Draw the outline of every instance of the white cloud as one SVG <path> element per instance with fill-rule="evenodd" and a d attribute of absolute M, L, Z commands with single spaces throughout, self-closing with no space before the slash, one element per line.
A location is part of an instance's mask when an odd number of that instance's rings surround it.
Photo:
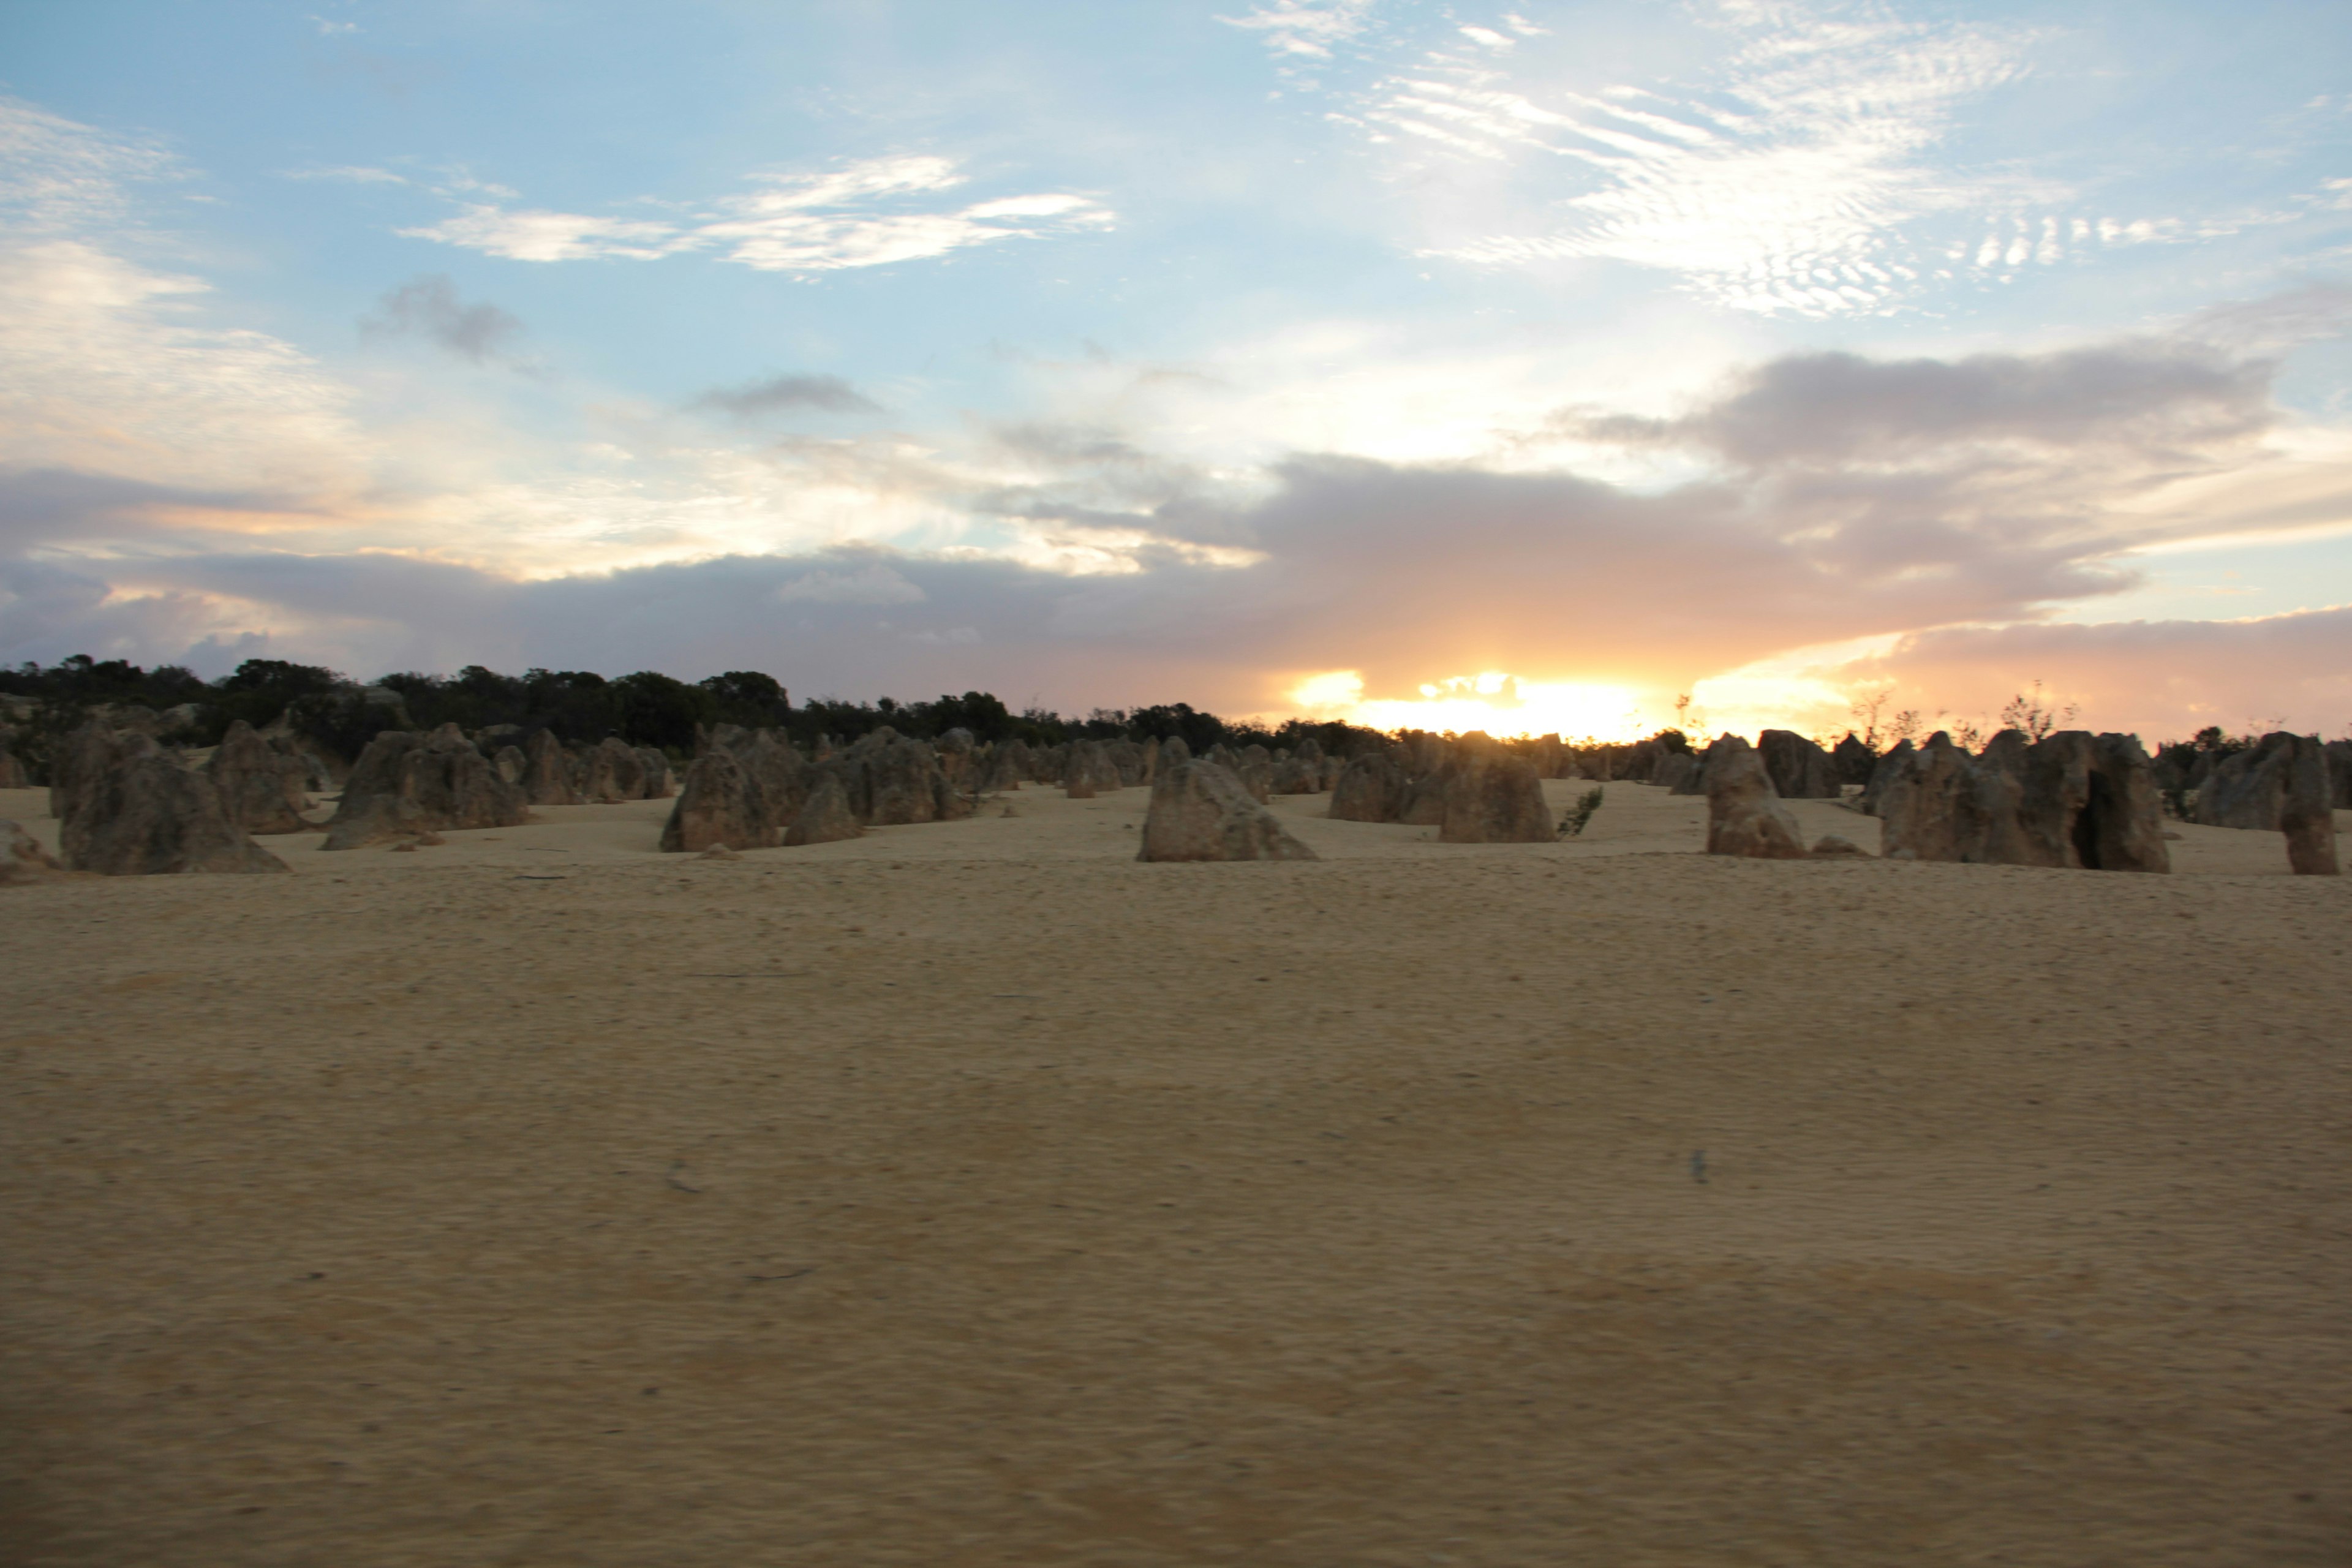
<path fill-rule="evenodd" d="M 470 203 L 460 215 L 435 225 L 396 230 L 402 237 L 430 239 L 510 259 L 548 262 L 615 257 L 652 260 L 689 245 L 675 226 L 658 221 L 614 219 L 533 209 L 509 209 Z"/>
<path fill-rule="evenodd" d="M 2014 181 L 1956 176 L 1927 156 L 1950 132 L 1959 110 L 2022 73 L 2027 36 L 1990 26 L 1901 21 L 1875 13 L 1743 5 L 1725 15 L 1740 43 L 1708 89 L 1671 96 L 1631 86 L 1591 95 L 1523 86 L 1491 67 L 1469 70 L 1442 58 L 1381 85 L 1361 110 L 1361 121 L 1387 135 L 1496 161 L 1544 154 L 1582 168 L 1584 190 L 1559 203 L 1559 220 L 1537 228 L 1490 232 L 1432 246 L 1431 252 L 1477 264 L 1515 265 L 1572 258 L 1606 258 L 1666 270 L 1717 302 L 1749 310 L 1822 316 L 1886 310 L 1911 294 L 1920 268 L 1906 230 L 1919 220 L 2055 199 L 2063 192 L 2020 188 Z M 2008 266 L 2060 259 L 2054 217 L 2005 216 L 1993 259 Z"/>
<path fill-rule="evenodd" d="M 824 173 L 762 175 L 755 191 L 724 199 L 711 211 L 681 220 L 625 219 L 469 203 L 460 214 L 436 224 L 398 230 L 404 237 L 431 239 L 511 259 L 547 262 L 611 258 L 647 260 L 709 247 L 734 263 L 762 270 L 811 274 L 926 259 L 1002 240 L 1108 227 L 1115 221 L 1111 211 L 1092 197 L 1065 192 L 994 197 L 942 210 L 915 210 L 912 203 L 968 183 L 952 160 L 931 156 L 892 156 L 860 161 Z"/>
<path fill-rule="evenodd" d="M 1365 29 L 1374 0 L 1273 0 L 1255 6 L 1246 16 L 1239 17 L 1218 16 L 1217 20 L 1233 26 L 1264 34 L 1267 47 L 1278 57 L 1329 59 L 1335 47 L 1354 37 Z"/>

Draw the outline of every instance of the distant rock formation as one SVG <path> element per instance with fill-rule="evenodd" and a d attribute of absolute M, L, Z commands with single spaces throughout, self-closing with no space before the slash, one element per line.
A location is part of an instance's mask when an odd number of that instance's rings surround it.
<path fill-rule="evenodd" d="M 561 742 L 551 730 L 542 729 L 530 735 L 524 745 L 525 768 L 520 782 L 529 805 L 574 805 L 582 804 L 581 795 L 572 785 L 571 764 Z"/>
<path fill-rule="evenodd" d="M 519 826 L 528 819 L 528 805 L 522 787 L 507 782 L 455 724 L 447 724 L 432 732 L 384 731 L 370 743 L 354 765 L 321 848 L 332 850 L 349 849 L 446 830 Z"/>
<path fill-rule="evenodd" d="M 1230 769 L 1213 762 L 1185 762 L 1161 770 L 1154 783 L 1138 859 L 1151 861 L 1312 860 L 1318 858 L 1310 848 L 1289 833 Z"/>
<path fill-rule="evenodd" d="M 1767 729 L 1761 732 L 1756 749 L 1780 799 L 1815 798 L 1837 799 L 1842 793 L 1838 769 L 1830 753 L 1810 739 L 1794 731 Z"/>
<path fill-rule="evenodd" d="M 592 804 L 616 804 L 645 798 L 645 767 L 636 750 L 616 736 L 607 736 L 587 753 L 585 782 L 582 792 Z"/>
<path fill-rule="evenodd" d="M 730 749 L 717 744 L 688 766 L 684 785 L 663 830 L 658 847 L 668 853 L 695 853 L 720 845 L 734 849 L 774 847 L 782 835 L 759 778 Z"/>
<path fill-rule="evenodd" d="M 1809 855 L 1799 826 L 1780 801 L 1761 755 L 1738 736 L 1725 735 L 1711 744 L 1706 764 L 1709 816 L 1706 852 L 1710 854 L 1760 858 L 1806 858 Z"/>
<path fill-rule="evenodd" d="M 1870 747 L 1850 731 L 1835 745 L 1831 753 L 1839 781 L 1842 784 L 1866 785 L 1876 766 L 1877 755 Z"/>
<path fill-rule="evenodd" d="M 828 773 L 820 777 L 785 834 L 783 843 L 793 847 L 854 838 L 863 836 L 864 830 L 851 806 L 848 794 L 839 777 Z"/>
<path fill-rule="evenodd" d="M 1406 780 L 1397 761 L 1384 752 L 1365 752 L 1349 761 L 1336 782 L 1328 815 L 1338 819 L 1374 823 L 1390 823 L 1399 820 L 1404 796 Z"/>
<path fill-rule="evenodd" d="M 1449 772 L 1444 790 L 1439 839 L 1450 843 L 1523 843 L 1553 841 L 1559 836 L 1534 765 L 1525 759 L 1496 749 L 1462 757 Z"/>
<path fill-rule="evenodd" d="M 307 771 L 301 761 L 272 746 L 243 720 L 234 721 L 205 767 L 230 820 L 248 835 L 274 835 L 304 832 L 313 826 L 301 816 L 310 804 L 303 787 Z"/>

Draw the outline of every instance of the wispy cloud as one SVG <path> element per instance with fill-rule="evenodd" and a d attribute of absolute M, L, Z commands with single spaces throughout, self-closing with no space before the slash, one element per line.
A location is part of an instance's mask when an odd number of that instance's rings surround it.
<path fill-rule="evenodd" d="M 408 185 L 413 183 L 407 176 L 380 166 L 343 165 L 287 171 L 282 177 L 299 181 L 329 181 L 364 184 Z"/>
<path fill-rule="evenodd" d="M 998 241 L 1110 227 L 1116 217 L 1096 198 L 1066 192 L 994 197 L 947 207 L 924 202 L 969 182 L 953 161 L 933 156 L 900 155 L 859 161 L 826 172 L 761 174 L 752 191 L 724 198 L 708 211 L 679 220 L 609 217 L 474 203 L 441 223 L 397 231 L 511 259 L 548 262 L 609 258 L 646 260 L 709 248 L 726 260 L 758 269 L 806 275 L 923 259 Z"/>
<path fill-rule="evenodd" d="M 1365 30 L 1374 0 L 1272 0 L 1256 5 L 1242 17 L 1218 16 L 1217 20 L 1232 26 L 1262 34 L 1268 48 L 1277 56 L 1318 60 L 1331 58 L 1334 48 Z"/>

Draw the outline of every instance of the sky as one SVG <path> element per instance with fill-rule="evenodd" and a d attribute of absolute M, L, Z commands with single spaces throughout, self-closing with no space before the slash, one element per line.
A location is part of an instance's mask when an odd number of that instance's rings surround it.
<path fill-rule="evenodd" d="M 1219 712 L 1610 738 L 1659 728 L 1844 730 L 1856 702 L 1981 724 L 2033 681 L 2083 726 L 2171 738 L 2204 726 L 2352 732 L 2352 10 L 2327 4 L 1412 3 L 1408 0 L 601 2 L 84 0 L 0 6 L 0 662 L 120 657 L 219 675 L 257 656 L 345 669 L 770 670 L 799 698 L 919 698 L 975 688 L 1065 712 L 1180 700 Z"/>

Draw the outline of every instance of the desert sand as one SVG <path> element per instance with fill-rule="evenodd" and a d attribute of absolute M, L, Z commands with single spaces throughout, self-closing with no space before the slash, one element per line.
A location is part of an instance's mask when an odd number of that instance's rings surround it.
<path fill-rule="evenodd" d="M 1138 865 L 1143 790 L 1076 802 L 1033 786 L 974 820 L 715 860 L 654 853 L 666 802 L 557 809 L 417 852 L 318 853 L 314 836 L 272 838 L 296 876 L 125 878 L 4 889 L 7 1289 L 0 1297 L 0 1560 L 15 1565 L 960 1565 L 2339 1564 L 2352 1559 L 2352 880 L 2288 877 L 2279 836 L 2177 826 L 2174 877 L 1879 861 L 1755 862 L 1699 855 L 1704 801 L 1616 784 L 1584 839 L 1553 846 L 1441 846 L 1429 829 L 1325 821 L 1322 796 L 1276 801 L 1318 863 Z M 1875 823 L 1829 803 L 1791 802 L 1804 827 L 1876 847 Z M 0 810 L 55 843 L 39 792 L 0 792 Z"/>

